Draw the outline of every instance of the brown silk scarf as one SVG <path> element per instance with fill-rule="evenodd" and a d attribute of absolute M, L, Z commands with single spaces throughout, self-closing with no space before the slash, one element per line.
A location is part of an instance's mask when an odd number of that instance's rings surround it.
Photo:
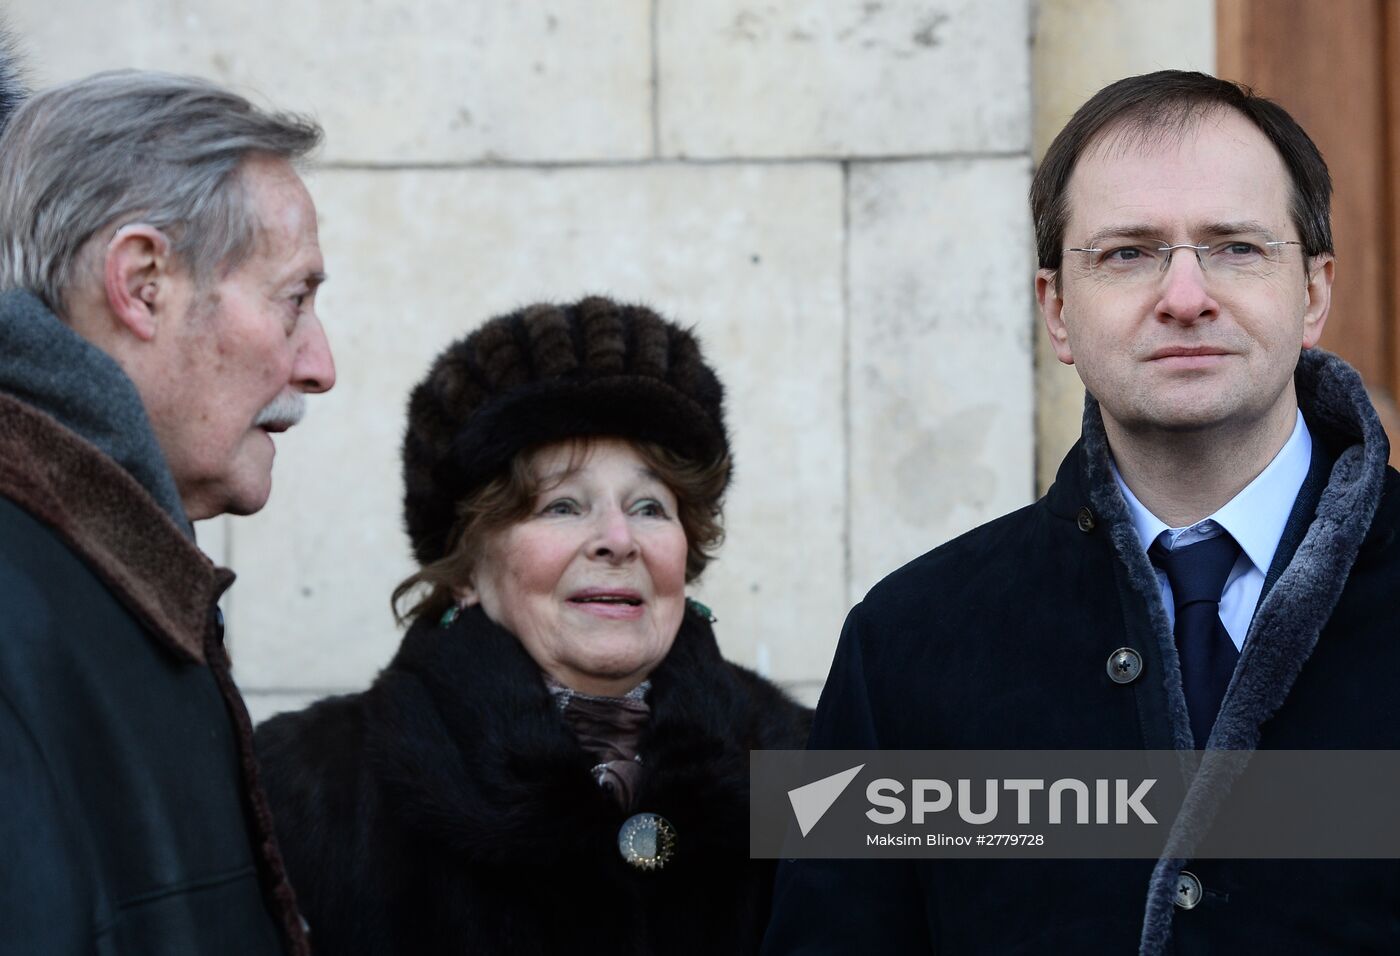
<path fill-rule="evenodd" d="M 622 697 L 606 697 L 579 693 L 545 675 L 545 682 L 564 721 L 574 733 L 583 749 L 599 761 L 592 769 L 595 782 L 625 809 L 632 807 L 643 771 L 637 749 L 641 736 L 649 721 L 651 710 L 645 699 L 651 685 L 646 680 Z"/>

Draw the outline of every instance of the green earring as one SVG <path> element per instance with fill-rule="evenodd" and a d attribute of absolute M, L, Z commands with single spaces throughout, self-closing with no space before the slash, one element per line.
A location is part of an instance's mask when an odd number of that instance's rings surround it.
<path fill-rule="evenodd" d="M 691 611 L 709 623 L 716 623 L 717 619 L 709 607 L 688 596 L 685 600 L 688 607 Z"/>

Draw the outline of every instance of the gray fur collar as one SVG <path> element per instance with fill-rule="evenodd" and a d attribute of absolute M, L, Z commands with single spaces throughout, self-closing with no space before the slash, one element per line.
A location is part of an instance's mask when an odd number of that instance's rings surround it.
<path fill-rule="evenodd" d="M 1317 349 L 1302 353 L 1294 378 L 1301 407 L 1309 422 L 1351 442 L 1335 462 L 1312 523 L 1287 568 L 1261 602 L 1206 750 L 1252 751 L 1258 744 L 1261 727 L 1282 705 L 1336 605 L 1379 504 L 1390 446 L 1358 374 L 1340 358 Z M 1192 746 L 1176 648 L 1161 600 L 1158 582 L 1130 520 L 1127 506 L 1110 471 L 1107 439 L 1097 401 L 1087 397 L 1082 431 L 1092 507 L 1109 525 L 1114 548 L 1127 569 L 1131 585 L 1143 594 L 1164 667 L 1164 680 L 1176 748 L 1189 751 Z M 1177 880 L 1200 835 L 1207 830 L 1245 761 L 1211 757 L 1208 752 L 1199 765 L 1184 768 L 1195 775 L 1150 882 L 1140 953 L 1146 955 L 1164 953 L 1170 935 Z"/>
<path fill-rule="evenodd" d="M 43 412 L 91 444 L 133 476 L 189 538 L 193 533 L 162 452 L 136 387 L 113 359 L 65 325 L 38 297 L 25 290 L 10 290 L 0 295 L 0 390 Z"/>

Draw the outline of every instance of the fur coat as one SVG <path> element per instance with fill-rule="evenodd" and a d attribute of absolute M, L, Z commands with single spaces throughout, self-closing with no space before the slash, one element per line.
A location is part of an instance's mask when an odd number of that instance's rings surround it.
<path fill-rule="evenodd" d="M 721 658 L 708 622 L 690 608 L 671 652 L 651 675 L 651 718 L 639 747 L 645 771 L 632 809 L 622 809 L 589 775 L 593 762 L 562 721 L 536 667 L 515 638 L 472 607 L 447 626 L 421 620 L 410 630 L 392 663 L 366 692 L 323 701 L 300 713 L 278 716 L 259 727 L 256 739 L 287 862 L 316 950 L 335 955 L 474 953 L 742 954 L 756 951 L 769 910 L 773 863 L 748 859 L 748 750 L 799 747 L 805 742 L 809 714 L 767 682 Z M 659 813 L 677 830 L 675 857 L 659 870 L 643 871 L 624 861 L 616 845 L 619 829 L 633 812 Z"/>

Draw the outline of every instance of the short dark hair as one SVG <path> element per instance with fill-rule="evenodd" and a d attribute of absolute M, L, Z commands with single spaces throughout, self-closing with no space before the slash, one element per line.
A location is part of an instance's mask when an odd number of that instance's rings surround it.
<path fill-rule="evenodd" d="M 1331 180 L 1325 161 L 1311 138 L 1283 108 L 1244 85 L 1198 72 L 1167 70 L 1124 78 L 1102 89 L 1080 107 L 1051 144 L 1033 178 L 1030 197 L 1040 268 L 1059 270 L 1068 215 L 1066 192 L 1078 160 L 1100 135 L 1110 130 L 1149 133 L 1165 129 L 1183 131 L 1212 111 L 1232 108 L 1253 123 L 1276 148 L 1292 180 L 1291 214 L 1307 256 L 1334 252 L 1330 220 Z"/>

